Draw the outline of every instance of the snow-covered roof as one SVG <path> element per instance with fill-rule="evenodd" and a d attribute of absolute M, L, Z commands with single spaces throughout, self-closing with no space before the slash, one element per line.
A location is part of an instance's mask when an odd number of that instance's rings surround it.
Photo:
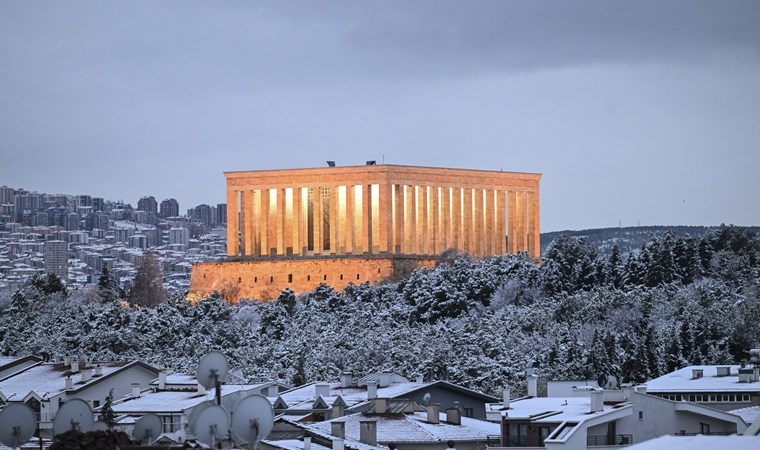
<path fill-rule="evenodd" d="M 303 450 L 304 446 L 304 442 L 302 440 L 292 439 L 286 440 L 263 440 L 263 442 L 271 446 L 277 447 L 288 450 Z M 312 450 L 332 450 L 332 447 L 326 447 L 313 442 L 310 444 Z"/>
<path fill-rule="evenodd" d="M 760 381 L 739 383 L 738 378 L 738 371 L 741 366 L 735 365 L 729 366 L 704 365 L 700 366 L 689 366 L 651 380 L 646 383 L 648 393 L 719 392 L 760 392 Z M 728 376 L 718 376 L 718 367 L 730 367 Z M 702 370 L 702 376 L 698 378 L 693 378 L 693 371 L 695 370 Z"/>
<path fill-rule="evenodd" d="M 377 440 L 384 443 L 393 442 L 399 443 L 430 442 L 445 442 L 449 440 L 464 441 L 485 441 L 488 435 L 500 435 L 500 424 L 465 417 L 461 417 L 461 425 L 450 424 L 445 422 L 446 414 L 440 413 L 440 423 L 434 424 L 427 422 L 427 412 L 416 412 L 409 414 L 376 414 L 368 415 L 361 413 L 357 413 L 306 426 L 309 430 L 318 431 L 329 434 L 332 422 L 345 422 L 345 438 L 352 440 L 359 440 L 360 427 L 359 422 L 370 420 L 375 421 L 377 425 Z"/>
<path fill-rule="evenodd" d="M 595 413 L 590 413 L 591 405 L 591 397 L 585 396 L 581 397 L 538 397 L 518 399 L 510 402 L 510 408 L 500 412 L 511 419 L 529 419 L 533 422 L 544 423 L 554 423 L 566 421 L 579 423 L 628 404 L 623 402 L 616 405 L 603 404 L 603 410 Z M 486 406 L 492 408 L 501 406 L 501 404 L 494 404 Z"/>
<path fill-rule="evenodd" d="M 628 450 L 710 450 L 721 449 L 744 450 L 757 450 L 760 446 L 760 436 L 744 436 L 740 435 L 718 436 L 696 435 L 694 436 L 664 436 L 639 443 L 631 446 L 625 447 Z"/>
<path fill-rule="evenodd" d="M 751 424 L 757 421 L 757 420 L 760 415 L 760 406 L 749 406 L 751 407 L 740 408 L 727 411 L 728 412 L 740 416 L 747 424 Z"/>
<path fill-rule="evenodd" d="M 0 381 L 0 392 L 7 398 L 13 400 L 22 400 L 32 391 L 42 398 L 57 394 L 65 390 L 66 377 L 71 367 L 59 364 L 39 364 Z M 126 364 L 118 363 L 101 365 L 102 376 L 94 376 L 87 382 L 81 383 L 79 374 L 73 374 L 73 385 L 76 390 L 97 382 L 105 376 L 122 368 Z"/>
<path fill-rule="evenodd" d="M 311 383 L 306 385 L 296 388 L 280 394 L 280 397 L 287 403 L 289 408 L 298 410 L 303 409 L 311 409 L 317 397 L 317 383 Z M 329 395 L 323 397 L 329 406 L 340 395 L 348 407 L 367 401 L 367 388 L 354 386 L 342 388 L 340 383 L 334 383 L 329 385 Z M 410 382 L 404 383 L 395 383 L 385 387 L 377 387 L 377 396 L 381 398 L 392 398 L 415 389 L 425 386 L 425 384 Z"/>
<path fill-rule="evenodd" d="M 181 413 L 202 403 L 208 400 L 213 400 L 215 395 L 213 388 L 204 394 L 200 394 L 196 391 L 152 391 L 142 392 L 140 397 L 134 398 L 126 399 L 113 405 L 113 411 L 119 414 L 132 413 L 136 414 L 153 413 Z M 246 392 L 260 387 L 260 385 L 222 385 L 222 397 L 238 392 Z"/>

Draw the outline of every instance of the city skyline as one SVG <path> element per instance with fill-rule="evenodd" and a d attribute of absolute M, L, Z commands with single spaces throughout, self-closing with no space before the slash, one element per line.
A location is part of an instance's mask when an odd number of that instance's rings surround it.
<path fill-rule="evenodd" d="M 0 7 L 0 51 L 5 61 L 0 93 L 5 102 L 0 111 L 0 184 L 49 193 L 89 194 L 136 205 L 140 197 L 177 198 L 182 210 L 191 205 L 224 203 L 224 171 L 321 167 L 330 159 L 340 166 L 378 163 L 542 173 L 542 231 L 645 225 L 759 225 L 760 210 L 751 206 L 760 188 L 754 169 L 759 166 L 760 118 L 760 6 L 751 1 L 709 2 L 638 2 L 634 5 L 592 1 L 558 5 L 552 2 L 482 2 L 464 4 L 455 2 L 371 3 L 323 2 L 319 5 L 170 2 L 157 4 L 72 2 L 65 4 L 3 3 Z"/>

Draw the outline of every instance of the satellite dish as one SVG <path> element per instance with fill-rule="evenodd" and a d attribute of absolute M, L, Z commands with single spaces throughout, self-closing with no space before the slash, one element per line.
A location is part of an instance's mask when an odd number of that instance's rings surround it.
<path fill-rule="evenodd" d="M 180 444 L 184 443 L 186 439 L 186 434 L 184 430 L 180 429 L 181 430 L 177 430 L 174 434 L 174 441 Z"/>
<path fill-rule="evenodd" d="M 255 443 L 267 437 L 273 428 L 274 418 L 273 408 L 269 400 L 263 396 L 258 394 L 254 394 L 240 400 L 235 407 L 232 416 L 232 429 L 239 439 L 247 443 Z"/>
<path fill-rule="evenodd" d="M 217 381 L 224 382 L 226 378 L 228 365 L 226 357 L 221 352 L 212 352 L 203 356 L 199 362 L 196 373 L 196 377 L 198 381 L 204 388 L 209 389 L 215 386 Z"/>
<path fill-rule="evenodd" d="M 424 402 L 426 406 L 429 404 L 431 398 L 431 394 L 428 392 L 424 394 L 423 399 Z"/>
<path fill-rule="evenodd" d="M 84 432 L 90 432 L 94 425 L 93 413 L 88 403 L 80 399 L 73 399 L 64 403 L 56 414 L 53 425 L 53 435 L 55 436 L 73 430 Z"/>
<path fill-rule="evenodd" d="M 202 411 L 196 420 L 191 430 L 198 440 L 213 447 L 219 442 L 227 436 L 230 424 L 229 416 L 226 410 L 220 406 L 216 405 L 212 405 Z"/>
<path fill-rule="evenodd" d="M 598 376 L 597 381 L 598 386 L 602 388 L 605 388 L 608 383 L 609 380 L 607 375 L 603 374 L 602 374 Z"/>
<path fill-rule="evenodd" d="M 156 441 L 161 434 L 162 430 L 162 421 L 160 417 L 155 414 L 150 413 L 143 416 L 136 422 L 132 434 L 134 439 L 138 441 L 142 445 L 149 445 Z"/>
<path fill-rule="evenodd" d="M 106 431 L 109 429 L 108 425 L 104 422 L 100 421 L 96 421 L 93 426 L 92 431 Z"/>
<path fill-rule="evenodd" d="M 214 406 L 214 402 L 207 400 L 195 406 L 192 410 L 188 418 L 188 424 L 191 428 L 194 427 L 195 422 L 203 411 L 209 407 Z"/>
<path fill-rule="evenodd" d="M 4 407 L 0 412 L 0 443 L 12 448 L 19 447 L 30 440 L 35 431 L 37 424 L 33 410 L 27 405 L 20 403 L 11 403 Z"/>

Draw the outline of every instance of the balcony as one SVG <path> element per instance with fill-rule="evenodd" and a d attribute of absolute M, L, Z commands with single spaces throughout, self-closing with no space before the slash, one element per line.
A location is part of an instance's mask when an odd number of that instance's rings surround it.
<path fill-rule="evenodd" d="M 607 435 L 591 436 L 587 436 L 587 447 L 601 446 L 617 446 L 630 445 L 634 442 L 631 434 L 619 434 L 613 436 Z"/>

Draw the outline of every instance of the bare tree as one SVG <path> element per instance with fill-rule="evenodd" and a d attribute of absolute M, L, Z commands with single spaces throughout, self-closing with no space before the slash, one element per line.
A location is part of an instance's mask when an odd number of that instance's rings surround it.
<path fill-rule="evenodd" d="M 134 283 L 128 297 L 130 303 L 141 306 L 154 307 L 166 300 L 166 293 L 163 286 L 163 278 L 161 268 L 155 255 L 151 252 L 146 252 L 141 263 L 138 268 Z"/>

